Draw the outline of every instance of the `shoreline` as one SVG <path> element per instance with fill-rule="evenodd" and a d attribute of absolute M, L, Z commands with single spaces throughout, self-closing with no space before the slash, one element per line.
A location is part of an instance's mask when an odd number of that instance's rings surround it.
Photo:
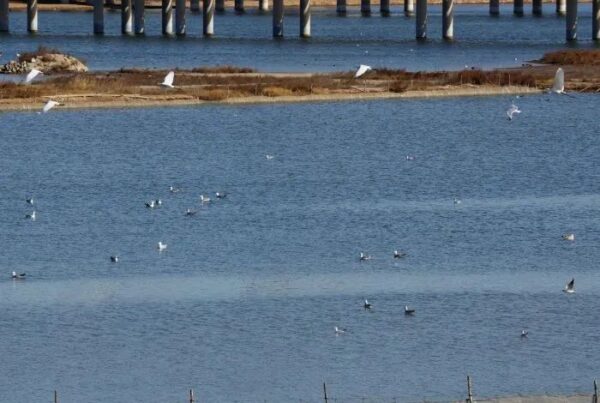
<path fill-rule="evenodd" d="M 48 97 L 46 99 L 60 99 L 65 103 L 55 109 L 98 109 L 163 107 L 229 105 L 252 105 L 332 102 L 374 101 L 378 100 L 463 97 L 478 97 L 508 95 L 534 95 L 544 93 L 539 89 L 522 86 L 509 86 L 501 87 L 464 85 L 466 86 L 424 90 L 408 91 L 400 93 L 359 93 L 337 94 L 315 94 L 299 96 L 287 96 L 271 97 L 265 96 L 233 97 L 222 100 L 212 101 L 189 98 L 170 97 L 166 96 L 162 97 L 157 96 L 153 97 L 130 94 L 83 94 Z M 21 102 L 13 99 L 0 100 L 0 112 L 13 112 L 20 111 L 27 112 L 40 110 L 42 103 L 46 100 Z"/>

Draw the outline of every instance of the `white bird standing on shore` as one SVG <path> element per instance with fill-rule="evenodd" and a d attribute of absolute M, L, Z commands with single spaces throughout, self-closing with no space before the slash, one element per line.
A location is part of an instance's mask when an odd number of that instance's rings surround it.
<path fill-rule="evenodd" d="M 565 94 L 564 87 L 564 73 L 563 69 L 559 67 L 556 72 L 554 78 L 553 87 L 549 90 L 553 93 L 560 94 Z"/>
<path fill-rule="evenodd" d="M 32 82 L 39 74 L 43 74 L 41 71 L 34 68 L 31 69 L 31 70 L 26 76 L 23 81 L 24 84 L 28 84 Z"/>
<path fill-rule="evenodd" d="M 160 253 L 161 252 L 167 249 L 167 244 L 163 244 L 160 240 L 157 245 L 157 249 Z"/>
<path fill-rule="evenodd" d="M 174 88 L 173 82 L 174 84 L 174 79 L 175 73 L 172 71 L 170 71 L 165 77 L 162 83 L 160 83 L 160 86 L 168 88 Z"/>
<path fill-rule="evenodd" d="M 515 114 L 520 114 L 521 112 L 521 111 L 514 103 L 507 109 L 506 113 L 508 117 L 508 120 L 512 120 Z"/>
<path fill-rule="evenodd" d="M 354 78 L 358 78 L 360 77 L 369 71 L 373 70 L 371 66 L 361 64 L 357 70 L 354 76 Z"/>
<path fill-rule="evenodd" d="M 53 100 L 48 100 L 44 106 L 42 110 L 42 113 L 46 113 L 56 106 L 60 105 L 60 103 Z"/>

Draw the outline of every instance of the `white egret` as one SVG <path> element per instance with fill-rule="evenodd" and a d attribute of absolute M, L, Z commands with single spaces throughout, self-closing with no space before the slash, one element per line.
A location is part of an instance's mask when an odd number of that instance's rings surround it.
<path fill-rule="evenodd" d="M 50 101 L 47 101 L 42 110 L 42 113 L 46 113 L 56 106 L 60 105 L 60 103 L 53 100 L 48 100 Z"/>
<path fill-rule="evenodd" d="M 174 85 L 173 85 L 175 73 L 172 71 L 170 71 L 165 77 L 162 83 L 160 83 L 160 87 L 161 86 L 169 88 L 174 88 Z"/>
<path fill-rule="evenodd" d="M 554 79 L 553 86 L 550 91 L 553 93 L 559 94 L 563 94 L 565 93 L 564 88 L 564 73 L 563 69 L 559 67 L 556 72 L 555 75 Z"/>
<path fill-rule="evenodd" d="M 369 71 L 373 70 L 371 66 L 361 64 L 357 70 L 354 76 L 354 78 L 358 78 L 360 77 Z"/>
<path fill-rule="evenodd" d="M 34 68 L 31 69 L 31 70 L 26 76 L 23 81 L 24 84 L 28 84 L 32 82 L 39 74 L 43 74 L 41 71 Z"/>
<path fill-rule="evenodd" d="M 521 111 L 514 103 L 507 109 L 506 113 L 508 120 L 512 120 L 515 114 L 520 114 L 521 112 Z"/>

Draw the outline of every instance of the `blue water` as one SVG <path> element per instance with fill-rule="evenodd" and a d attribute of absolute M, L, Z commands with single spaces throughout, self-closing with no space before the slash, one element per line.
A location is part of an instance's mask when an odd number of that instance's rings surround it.
<path fill-rule="evenodd" d="M 200 401 L 319 401 L 323 381 L 336 401 L 378 401 L 464 398 L 466 374 L 473 376 L 476 396 L 586 392 L 598 374 L 600 303 L 600 248 L 600 147 L 596 119 L 600 98 L 591 94 L 568 97 L 530 96 L 516 101 L 524 112 L 510 123 L 503 113 L 512 100 L 504 97 L 244 106 L 53 111 L 48 114 L 0 113 L 0 239 L 2 243 L 0 295 L 0 402 L 50 401 L 55 388 L 62 402 L 183 402 L 193 386 Z M 197 197 L 219 191 L 229 192 L 228 198 L 201 207 Z M 23 200 L 35 197 L 36 222 L 22 218 L 32 210 Z M 569 296 L 560 291 L 575 276 L 577 292 Z M 162 198 L 162 208 L 146 210 L 144 201 Z M 27 281 L 11 281 L 10 271 L 27 272 Z M 406 259 L 392 259 L 394 248 L 408 252 Z M 370 262 L 358 262 L 361 250 L 375 256 Z M 574 243 L 561 240 L 564 231 L 577 234 Z M 417 309 L 414 317 L 404 317 L 405 304 Z M 158 240 L 169 244 L 165 253 L 154 249 Z M 373 304 L 372 313 L 362 310 L 363 297 Z M 347 333 L 336 337 L 333 326 L 347 327 Z M 186 207 L 199 210 L 195 217 L 184 217 Z M 118 265 L 108 261 L 111 254 L 120 254 Z M 183 192 L 170 194 L 169 185 L 181 187 Z M 528 340 L 519 338 L 522 328 L 530 331 Z"/>
<path fill-rule="evenodd" d="M 298 13 L 291 7 L 285 18 L 285 39 L 277 40 L 272 39 L 271 14 L 256 14 L 256 2 L 246 2 L 248 13 L 242 16 L 235 15 L 230 9 L 223 15 L 217 15 L 215 22 L 215 37 L 208 39 L 201 37 L 201 14 L 187 15 L 188 35 L 184 39 L 164 38 L 160 35 L 160 10 L 147 10 L 146 17 L 147 36 L 140 38 L 123 38 L 120 34 L 120 12 L 105 12 L 106 35 L 98 37 L 92 35 L 92 13 L 71 13 L 41 12 L 39 18 L 39 35 L 26 34 L 26 14 L 22 12 L 11 12 L 11 34 L 0 36 L 0 51 L 4 52 L 1 63 L 13 58 L 15 53 L 35 49 L 39 45 L 54 47 L 85 59 L 92 69 L 103 70 L 127 67 L 185 68 L 208 65 L 225 64 L 253 67 L 265 71 L 347 71 L 359 64 L 415 70 L 462 69 L 466 65 L 486 68 L 519 66 L 524 62 L 540 58 L 544 52 L 565 47 L 565 20 L 555 16 L 555 5 L 544 4 L 544 18 L 530 16 L 530 7 L 526 6 L 528 15 L 522 18 L 512 17 L 512 5 L 502 5 L 500 18 L 489 17 L 487 5 L 458 5 L 455 9 L 455 42 L 447 43 L 441 39 L 441 7 L 429 6 L 428 42 L 422 43 L 415 42 L 415 19 L 404 17 L 400 4 L 392 4 L 392 17 L 386 18 L 379 17 L 377 4 L 373 5 L 373 17 L 362 18 L 357 8 L 349 8 L 348 17 L 339 18 L 332 9 L 314 9 L 312 21 L 312 38 L 305 40 L 299 38 Z M 594 47 L 591 38 L 591 4 L 580 4 L 579 9 L 579 42 L 570 46 L 587 48 Z"/>

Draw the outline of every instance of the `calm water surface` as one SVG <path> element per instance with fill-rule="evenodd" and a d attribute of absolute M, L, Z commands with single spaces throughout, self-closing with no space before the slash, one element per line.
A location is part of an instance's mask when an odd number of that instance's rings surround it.
<path fill-rule="evenodd" d="M 466 374 L 473 375 L 478 396 L 526 393 L 589 391 L 592 379 L 599 375 L 600 272 L 600 173 L 597 113 L 600 103 L 598 96 L 570 97 L 533 96 L 516 100 L 524 112 L 510 123 L 504 116 L 510 98 L 382 101 L 284 105 L 57 111 L 48 114 L 0 113 L 0 239 L 2 243 L 0 295 L 0 402 L 50 401 L 52 390 L 59 390 L 62 402 L 185 402 L 187 388 L 194 387 L 201 401 L 318 401 L 325 380 L 332 396 L 348 401 L 361 396 L 406 400 L 462 398 Z M 228 198 L 201 207 L 197 197 L 217 191 L 229 192 Z M 33 195 L 38 218 L 34 223 L 23 218 L 31 209 L 23 200 Z M 560 291 L 569 278 L 576 277 L 577 294 L 567 296 Z M 147 210 L 143 202 L 156 198 L 164 200 L 161 209 Z M 11 270 L 28 272 L 27 281 L 11 281 Z M 404 304 L 417 308 L 415 317 L 404 317 Z M 360 250 L 375 256 L 370 262 L 358 262 Z M 406 259 L 393 260 L 394 248 L 408 252 Z M 561 233 L 575 232 L 576 242 L 562 241 Z M 372 313 L 362 310 L 363 297 L 373 302 Z M 170 246 L 161 254 L 154 247 L 159 240 Z M 335 325 L 349 329 L 342 337 L 333 333 Z M 184 217 L 186 207 L 199 210 L 195 217 Z M 168 193 L 170 184 L 183 188 L 179 194 Z M 109 255 L 120 254 L 121 263 L 111 264 Z M 531 331 L 528 340 L 519 338 L 522 328 Z"/>
<path fill-rule="evenodd" d="M 461 69 L 466 65 L 483 67 L 520 66 L 523 62 L 540 58 L 544 52 L 565 47 L 565 19 L 556 17 L 553 4 L 544 4 L 544 18 L 532 17 L 530 7 L 526 10 L 528 15 L 522 18 L 512 17 L 512 6 L 506 5 L 501 8 L 501 18 L 489 17 L 487 5 L 458 5 L 455 10 L 455 42 L 447 43 L 441 39 L 441 7 L 429 6 L 428 42 L 422 43 L 415 42 L 415 18 L 404 18 L 401 6 L 393 4 L 391 18 L 379 18 L 378 5 L 373 5 L 373 17 L 361 18 L 358 8 L 349 8 L 348 18 L 336 17 L 334 9 L 314 9 L 312 21 L 312 39 L 306 40 L 298 39 L 299 27 L 297 11 L 290 8 L 285 18 L 285 39 L 277 40 L 272 39 L 271 14 L 256 14 L 256 2 L 245 2 L 249 12 L 243 16 L 235 15 L 230 9 L 226 14 L 215 16 L 215 38 L 206 39 L 201 36 L 201 14 L 188 15 L 188 36 L 182 39 L 160 37 L 160 10 L 147 10 L 146 17 L 147 36 L 143 38 L 125 38 L 120 35 L 120 11 L 106 12 L 106 35 L 99 37 L 92 36 L 92 13 L 71 13 L 41 12 L 39 18 L 39 35 L 26 34 L 26 14 L 22 12 L 11 12 L 11 35 L 0 35 L 0 51 L 4 52 L 1 63 L 13 58 L 15 53 L 33 49 L 40 45 L 55 47 L 85 59 L 91 69 L 114 69 L 124 67 L 186 68 L 204 65 L 226 64 L 254 67 L 264 71 L 348 71 L 361 64 L 418 70 Z M 591 4 L 580 4 L 579 9 L 579 42 L 573 46 L 586 48 L 593 47 L 591 39 Z"/>

